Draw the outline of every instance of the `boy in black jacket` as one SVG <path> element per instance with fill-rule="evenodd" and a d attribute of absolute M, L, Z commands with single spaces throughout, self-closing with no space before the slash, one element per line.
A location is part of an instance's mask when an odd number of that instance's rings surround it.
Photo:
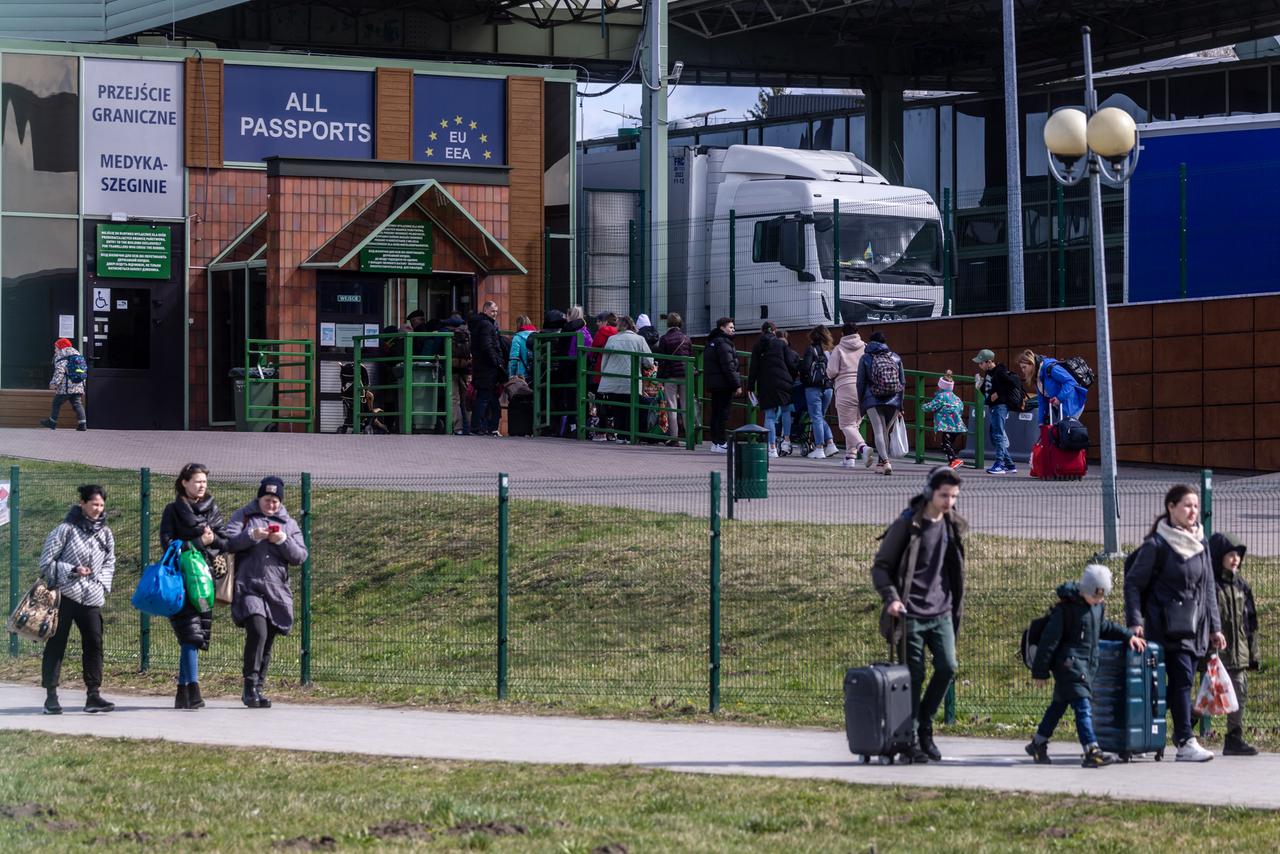
<path fill-rule="evenodd" d="M 1006 368 L 1005 364 L 995 362 L 995 352 L 983 348 L 972 360 L 979 368 L 979 373 L 975 375 L 975 382 L 987 405 L 987 421 L 994 462 L 987 472 L 991 474 L 1015 474 L 1017 469 L 1009 453 L 1009 442 L 1005 424 L 1010 411 L 1016 412 L 1021 411 L 1025 395 L 1021 380 Z"/>
<path fill-rule="evenodd" d="M 1134 651 L 1143 651 L 1147 643 L 1122 626 L 1106 619 L 1104 600 L 1112 586 L 1110 569 L 1098 563 L 1086 566 L 1081 581 L 1064 583 L 1055 590 L 1060 602 L 1052 610 L 1049 621 L 1043 631 L 1032 667 L 1032 676 L 1037 686 L 1044 686 L 1052 673 L 1055 684 L 1053 697 L 1032 740 L 1025 748 L 1037 764 L 1051 764 L 1046 748 L 1055 728 L 1068 707 L 1073 708 L 1078 737 L 1085 751 L 1081 766 L 1088 768 L 1102 767 L 1113 763 L 1117 757 L 1100 749 L 1093 730 L 1091 712 L 1091 685 L 1098 666 L 1099 639 L 1126 640 Z"/>

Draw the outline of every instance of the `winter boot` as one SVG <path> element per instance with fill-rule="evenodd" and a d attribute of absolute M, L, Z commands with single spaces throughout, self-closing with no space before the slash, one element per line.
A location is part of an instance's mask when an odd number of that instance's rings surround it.
<path fill-rule="evenodd" d="M 269 698 L 262 694 L 262 688 L 264 683 L 261 681 L 256 681 L 254 688 L 254 693 L 260 708 L 270 708 L 272 704 Z"/>
<path fill-rule="evenodd" d="M 106 713 L 115 710 L 115 704 L 101 697 L 97 690 L 87 693 L 87 697 L 84 711 L 88 713 Z"/>
<path fill-rule="evenodd" d="M 1088 746 L 1082 759 L 1082 767 L 1087 768 L 1100 768 L 1114 763 L 1118 759 L 1115 755 L 1101 750 L 1096 743 Z"/>
<path fill-rule="evenodd" d="M 256 692 L 256 681 L 251 678 L 245 678 L 243 682 L 242 703 L 249 708 L 259 708 L 259 701 Z"/>
<path fill-rule="evenodd" d="M 1224 739 L 1222 753 L 1226 756 L 1254 756 L 1258 754 L 1257 748 L 1246 742 L 1243 738 L 1242 732 L 1233 730 L 1227 733 Z"/>
<path fill-rule="evenodd" d="M 927 755 L 931 761 L 938 762 L 942 761 L 942 755 L 935 743 L 932 736 L 933 731 L 922 729 L 918 731 L 918 743 L 921 751 Z"/>
<path fill-rule="evenodd" d="M 202 697 L 198 683 L 192 682 L 187 686 L 188 692 L 188 704 L 187 708 L 194 710 L 204 708 L 206 704 Z"/>
<path fill-rule="evenodd" d="M 45 715 L 58 715 L 62 714 L 62 709 L 57 696 L 56 688 L 49 688 L 47 691 L 47 696 L 43 706 Z"/>
<path fill-rule="evenodd" d="M 42 419 L 39 423 L 43 426 L 49 428 L 47 429 L 56 430 L 57 426 L 56 422 L 53 419 L 48 418 Z"/>
<path fill-rule="evenodd" d="M 1031 756 L 1036 764 L 1052 764 L 1052 761 L 1048 754 L 1048 740 L 1041 741 L 1038 737 L 1033 737 L 1033 739 L 1025 748 L 1026 753 Z"/>
<path fill-rule="evenodd" d="M 175 709 L 189 709 L 189 692 L 188 685 L 183 684 L 179 684 L 176 690 L 174 706 Z"/>

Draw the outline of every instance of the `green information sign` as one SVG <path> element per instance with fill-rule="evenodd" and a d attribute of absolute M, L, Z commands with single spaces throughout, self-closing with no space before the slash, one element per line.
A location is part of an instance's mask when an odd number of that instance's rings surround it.
<path fill-rule="evenodd" d="M 360 251 L 360 271 L 365 272 L 376 272 L 408 275 L 432 273 L 433 249 L 433 230 L 430 222 L 407 221 L 390 223 Z"/>
<path fill-rule="evenodd" d="M 96 269 L 98 277 L 169 280 L 171 274 L 170 229 L 143 225 L 99 224 L 96 233 Z"/>

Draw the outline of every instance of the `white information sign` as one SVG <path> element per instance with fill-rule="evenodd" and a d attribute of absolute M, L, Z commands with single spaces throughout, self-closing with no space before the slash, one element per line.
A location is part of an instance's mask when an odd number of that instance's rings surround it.
<path fill-rule="evenodd" d="M 83 212 L 89 216 L 121 213 L 140 218 L 179 218 L 183 217 L 182 140 L 182 65 L 178 63 L 85 58 L 83 62 L 84 86 L 81 99 L 84 147 L 83 162 Z"/>
<path fill-rule="evenodd" d="M 320 346 L 326 346 L 331 347 L 336 346 L 337 337 L 336 332 L 336 324 L 331 322 L 322 322 L 320 325 Z"/>
<path fill-rule="evenodd" d="M 58 337 L 63 338 L 72 338 L 75 334 L 75 315 L 59 315 Z"/>
<path fill-rule="evenodd" d="M 10 483 L 6 482 L 0 482 L 0 526 L 9 524 L 9 505 Z"/>

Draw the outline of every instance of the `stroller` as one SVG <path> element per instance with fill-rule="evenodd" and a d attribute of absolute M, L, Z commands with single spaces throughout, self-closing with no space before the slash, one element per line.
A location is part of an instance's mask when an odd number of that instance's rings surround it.
<path fill-rule="evenodd" d="M 387 434 L 389 431 L 386 425 L 379 417 L 383 411 L 375 406 L 373 393 L 368 387 L 370 380 L 367 366 L 363 364 L 359 367 L 361 371 L 362 401 L 362 421 L 360 432 L 367 434 Z M 353 432 L 354 405 L 353 401 L 355 382 L 355 363 L 340 363 L 340 395 L 343 406 L 344 422 L 338 429 L 339 433 Z"/>

